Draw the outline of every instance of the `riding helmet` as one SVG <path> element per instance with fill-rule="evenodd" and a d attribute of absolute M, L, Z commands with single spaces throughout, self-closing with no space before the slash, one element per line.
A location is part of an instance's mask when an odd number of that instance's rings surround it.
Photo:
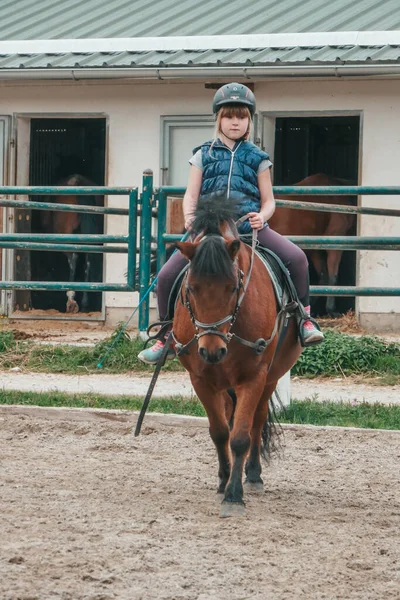
<path fill-rule="evenodd" d="M 248 87 L 243 84 L 234 82 L 232 83 L 226 84 L 216 91 L 213 101 L 213 111 L 215 116 L 223 105 L 239 105 L 246 106 L 249 110 L 252 118 L 254 115 L 256 107 L 255 97 L 252 91 Z"/>

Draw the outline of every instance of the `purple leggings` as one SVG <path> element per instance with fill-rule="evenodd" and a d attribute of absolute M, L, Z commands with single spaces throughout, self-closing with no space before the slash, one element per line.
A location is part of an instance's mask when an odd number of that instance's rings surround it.
<path fill-rule="evenodd" d="M 258 232 L 258 240 L 261 245 L 274 252 L 282 261 L 288 269 L 298 294 L 300 300 L 304 306 L 309 306 L 309 287 L 308 260 L 303 250 L 281 235 L 267 227 Z M 167 317 L 168 311 L 168 302 L 170 293 L 175 280 L 187 263 L 187 259 L 182 255 L 180 251 L 176 251 L 170 258 L 161 269 L 158 275 L 157 296 L 160 321 Z"/>

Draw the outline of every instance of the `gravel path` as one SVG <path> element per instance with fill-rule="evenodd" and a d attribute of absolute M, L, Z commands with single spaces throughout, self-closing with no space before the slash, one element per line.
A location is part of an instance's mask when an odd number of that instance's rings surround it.
<path fill-rule="evenodd" d="M 89 393 L 107 395 L 145 395 L 150 382 L 150 375 L 128 375 L 124 374 L 114 375 L 84 375 L 80 376 L 72 375 L 37 373 L 15 372 L 0 372 L 1 389 L 38 392 L 55 391 L 74 393 Z M 311 398 L 321 401 L 330 400 L 334 401 L 400 404 L 400 391 L 398 387 L 379 386 L 356 383 L 349 379 L 322 380 L 322 379 L 307 380 L 294 377 L 291 381 L 291 398 L 299 400 Z M 160 375 L 153 396 L 158 397 L 174 395 L 193 396 L 194 392 L 187 373 L 169 373 L 165 372 Z"/>

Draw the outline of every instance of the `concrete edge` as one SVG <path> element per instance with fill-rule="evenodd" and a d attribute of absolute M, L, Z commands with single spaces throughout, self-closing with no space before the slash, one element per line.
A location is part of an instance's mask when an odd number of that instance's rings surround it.
<path fill-rule="evenodd" d="M 43 407 L 32 405 L 0 405 L 0 415 L 23 415 L 40 418 L 46 418 L 51 420 L 66 419 L 77 421 L 86 421 L 97 422 L 102 419 L 105 420 L 135 425 L 138 417 L 139 411 L 127 411 L 111 409 L 82 408 L 60 407 Z M 170 426 L 182 426 L 208 428 L 208 419 L 204 417 L 148 412 L 144 418 L 143 426 L 160 424 Z M 300 424 L 288 424 L 282 423 L 282 429 L 288 431 L 292 430 L 296 431 L 300 430 L 311 431 L 319 430 L 324 431 L 344 431 L 368 433 L 388 433 L 400 435 L 400 430 L 359 428 L 354 427 L 324 426 Z"/>

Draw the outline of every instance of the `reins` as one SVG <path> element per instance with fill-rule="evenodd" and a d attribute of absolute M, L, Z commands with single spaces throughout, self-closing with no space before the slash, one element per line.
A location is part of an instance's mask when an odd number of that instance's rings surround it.
<path fill-rule="evenodd" d="M 254 264 L 254 260 L 257 243 L 257 230 L 252 229 L 252 239 L 250 265 L 244 284 L 243 283 L 244 273 L 239 269 L 236 304 L 232 313 L 217 321 L 210 323 L 205 323 L 197 320 L 194 313 L 190 302 L 187 282 L 188 276 L 188 271 L 185 276 L 185 281 L 181 288 L 185 285 L 185 297 L 183 300 L 182 291 L 180 300 L 188 311 L 196 332 L 192 339 L 187 344 L 183 344 L 178 341 L 173 331 L 172 334 L 178 356 L 188 352 L 189 348 L 201 338 L 206 335 L 215 335 L 221 338 L 228 345 L 233 339 L 242 344 L 253 349 L 256 355 L 261 355 L 271 343 L 275 337 L 280 324 L 282 315 L 287 311 L 283 307 L 277 314 L 272 332 L 268 339 L 260 338 L 253 342 L 245 339 L 232 332 L 231 330 L 235 322 L 241 305 L 245 297 L 249 285 Z M 228 332 L 224 333 L 217 328 L 230 321 L 230 326 Z M 234 224 L 239 225 L 247 219 L 247 215 L 244 215 Z"/>

